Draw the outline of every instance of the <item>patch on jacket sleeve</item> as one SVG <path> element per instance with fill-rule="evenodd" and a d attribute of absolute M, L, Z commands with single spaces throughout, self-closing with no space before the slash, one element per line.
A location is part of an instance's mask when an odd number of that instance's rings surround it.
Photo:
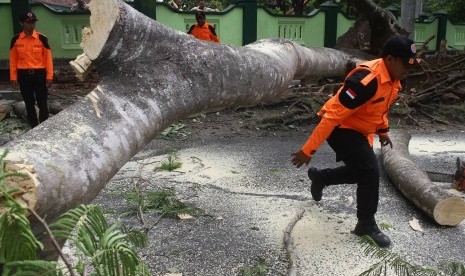
<path fill-rule="evenodd" d="M 364 85 L 360 82 L 371 72 L 368 70 L 363 70 L 363 69 L 356 72 L 349 77 L 345 80 L 344 85 L 339 95 L 339 100 L 341 104 L 345 107 L 349 109 L 354 109 L 361 106 L 366 103 L 376 94 L 377 86 L 377 79 L 373 78 L 367 85 Z"/>

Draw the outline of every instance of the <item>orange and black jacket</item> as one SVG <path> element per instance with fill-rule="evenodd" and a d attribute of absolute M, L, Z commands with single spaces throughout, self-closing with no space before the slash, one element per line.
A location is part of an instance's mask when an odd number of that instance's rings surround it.
<path fill-rule="evenodd" d="M 342 128 L 353 129 L 366 136 L 370 145 L 373 145 L 373 134 L 386 135 L 389 130 L 388 113 L 390 107 L 397 98 L 401 84 L 399 80 L 391 80 L 383 59 L 377 59 L 362 64 L 350 72 L 346 78 L 343 85 L 339 90 L 336 95 L 327 101 L 318 113 L 321 119 L 320 123 L 316 127 L 307 141 L 302 148 L 303 153 L 311 157 L 336 127 Z"/>
<path fill-rule="evenodd" d="M 213 26 L 206 22 L 205 22 L 203 26 L 199 26 L 198 24 L 192 25 L 187 34 L 191 34 L 192 35 L 198 39 L 208 41 L 213 41 L 219 43 L 220 41 L 216 34 L 215 29 Z"/>
<path fill-rule="evenodd" d="M 17 80 L 18 74 L 18 69 L 46 69 L 46 79 L 53 80 L 53 63 L 51 50 L 46 36 L 34 30 L 32 36 L 28 36 L 23 32 L 15 35 L 12 39 L 10 47 L 10 80 Z"/>

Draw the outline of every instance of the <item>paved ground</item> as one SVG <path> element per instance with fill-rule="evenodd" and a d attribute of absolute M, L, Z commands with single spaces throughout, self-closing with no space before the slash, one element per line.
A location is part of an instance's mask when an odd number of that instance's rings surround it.
<path fill-rule="evenodd" d="M 140 252 L 155 275 L 239 275 L 244 268 L 257 266 L 261 258 L 265 261 L 268 275 L 286 275 L 294 272 L 298 275 L 357 275 L 378 261 L 364 255 L 359 239 L 350 233 L 355 224 L 355 186 L 342 185 L 325 190 L 323 200 L 317 204 L 311 199 L 309 191 L 310 184 L 305 169 L 295 169 L 290 163 L 290 153 L 294 151 L 307 139 L 308 131 L 288 132 L 252 131 L 242 128 L 241 124 L 255 120 L 262 115 L 257 110 L 245 111 L 225 121 L 226 117 L 219 117 L 210 128 L 195 130 L 204 133 L 195 138 L 168 140 L 154 140 L 116 175 L 93 203 L 101 204 L 109 213 L 108 217 L 115 220 L 129 206 L 125 199 L 134 179 L 142 177 L 142 188 L 146 191 L 172 187 L 181 201 L 204 210 L 204 214 L 191 220 L 161 219 L 156 214 L 146 213 L 146 221 L 155 225 L 149 233 L 150 246 Z M 382 171 L 380 205 L 377 218 L 380 223 L 392 226 L 387 232 L 394 243 L 390 250 L 414 263 L 435 266 L 442 262 L 456 260 L 465 262 L 465 251 L 463 239 L 465 232 L 465 222 L 457 227 L 443 227 L 438 225 L 407 201 L 392 185 Z M 459 156 L 465 160 L 465 134 L 462 127 L 453 131 L 433 129 L 411 130 L 413 135 L 410 146 L 413 161 L 423 170 L 433 172 L 452 173 L 455 169 L 455 159 Z M 183 167 L 173 172 L 154 172 L 154 168 L 167 159 L 167 147 L 177 148 Z M 310 165 L 318 167 L 336 166 L 332 152 L 326 145 L 321 148 Z M 424 231 L 418 232 L 411 229 L 408 222 L 414 218 L 418 219 Z M 292 253 L 283 243 L 287 232 L 293 241 Z M 121 218 L 126 225 L 138 225 L 136 217 Z M 289 109 L 285 106 L 275 114 L 285 113 Z M 448 183 L 435 183 L 446 189 L 450 187 Z M 268 114 L 269 110 L 265 105 L 263 112 Z"/>
<path fill-rule="evenodd" d="M 377 259 L 366 257 L 358 238 L 349 233 L 355 224 L 355 186 L 343 185 L 330 188 L 324 191 L 323 201 L 316 203 L 311 198 L 305 169 L 295 169 L 290 162 L 290 154 L 307 139 L 307 134 L 303 132 L 292 132 L 274 133 L 268 132 L 260 136 L 236 135 L 215 136 L 193 141 L 174 141 L 155 140 L 122 169 L 94 202 L 101 204 L 110 212 L 109 217 L 115 218 L 128 207 L 124 199 L 134 177 L 143 177 L 143 189 L 174 188 L 179 199 L 204 211 L 204 215 L 188 220 L 160 219 L 154 214 L 146 214 L 147 223 L 157 223 L 149 233 L 150 246 L 140 252 L 151 268 L 153 275 L 237 275 L 246 267 L 257 267 L 260 258 L 265 260 L 269 275 L 288 275 L 290 266 L 289 256 L 295 257 L 295 271 L 297 275 L 357 275 L 370 267 Z M 391 252 L 399 254 L 412 263 L 435 266 L 442 262 L 455 260 L 465 262 L 465 251 L 463 240 L 465 229 L 464 223 L 456 227 L 440 227 L 411 204 L 396 190 L 382 172 L 380 205 L 377 217 L 379 222 L 392 226 L 387 232 L 393 242 Z M 436 172 L 451 173 L 455 171 L 455 159 L 459 156 L 465 159 L 465 131 L 450 132 L 446 131 L 429 133 L 422 131 L 414 134 L 409 146 L 412 158 L 423 170 Z M 169 146 L 177 149 L 183 167 L 173 172 L 154 171 L 167 157 L 165 149 Z M 326 144 L 315 156 L 311 164 L 320 168 L 335 166 L 334 155 Z M 289 255 L 282 241 L 287 230 L 293 240 L 293 252 Z M 414 231 L 408 224 L 414 218 L 418 219 L 424 231 Z M 136 224 L 136 218 L 122 218 L 127 225 Z M 437 183 L 447 189 L 449 184 Z"/>

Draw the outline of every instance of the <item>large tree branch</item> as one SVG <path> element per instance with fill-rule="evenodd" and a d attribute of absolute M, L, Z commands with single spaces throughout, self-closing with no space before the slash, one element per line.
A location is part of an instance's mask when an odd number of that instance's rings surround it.
<path fill-rule="evenodd" d="M 72 207 L 91 201 L 120 168 L 158 134 L 171 124 L 192 114 L 213 108 L 253 104 L 278 97 L 284 92 L 292 80 L 330 76 L 344 76 L 351 58 L 346 54 L 336 50 L 324 48 L 305 48 L 286 40 L 265 40 L 240 48 L 219 44 L 203 42 L 183 33 L 171 29 L 146 17 L 121 1 L 113 0 L 91 1 L 91 27 L 85 31 L 82 45 L 85 53 L 83 71 L 91 61 L 101 77 L 100 83 L 87 97 L 7 145 L 9 153 L 6 159 L 9 170 L 16 171 L 20 165 L 31 177 L 25 182 L 8 184 L 20 189 L 16 196 L 40 215 L 50 220 Z"/>
<path fill-rule="evenodd" d="M 396 131 L 390 135 L 395 144 L 395 148 L 383 147 L 382 151 L 383 157 L 383 164 L 387 174 L 394 184 L 408 199 L 439 224 L 444 225 L 457 225 L 465 219 L 465 201 L 459 197 L 453 195 L 446 191 L 435 186 L 431 181 L 427 174 L 418 168 L 410 159 L 410 155 L 408 152 L 408 147 L 410 136 L 406 131 Z"/>

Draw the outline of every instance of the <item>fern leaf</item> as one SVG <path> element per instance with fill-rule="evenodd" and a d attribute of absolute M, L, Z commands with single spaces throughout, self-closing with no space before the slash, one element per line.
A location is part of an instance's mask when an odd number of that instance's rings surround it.
<path fill-rule="evenodd" d="M 30 227 L 30 224 L 25 215 L 24 210 L 14 214 L 15 210 L 11 209 L 8 212 L 4 213 L 0 219 L 0 263 L 5 263 L 13 261 L 25 260 L 28 259 L 33 260 L 37 258 L 36 253 L 37 251 L 42 249 L 43 245 L 36 239 Z"/>
<path fill-rule="evenodd" d="M 385 269 L 385 263 L 382 261 L 378 262 L 371 266 L 371 267 L 360 274 L 358 275 L 361 276 L 377 276 L 382 275 L 382 273 Z"/>
<path fill-rule="evenodd" d="M 104 234 L 108 228 L 108 224 L 104 218 L 103 211 L 99 206 L 93 205 L 79 205 L 77 208 L 70 210 L 62 215 L 55 223 L 50 226 L 54 235 L 71 240 L 76 247 L 86 256 L 93 256 L 99 247 L 99 237 Z"/>
<path fill-rule="evenodd" d="M 28 276 L 42 275 L 45 276 L 60 276 L 64 275 L 62 270 L 59 267 L 57 262 L 48 261 L 40 260 L 27 260 L 23 261 L 17 261 L 6 263 L 4 266 L 3 273 L 2 275 Z"/>
<path fill-rule="evenodd" d="M 136 275 L 141 276 L 149 276 L 151 275 L 150 270 L 146 264 L 142 262 L 141 262 L 137 265 L 136 270 Z"/>
<path fill-rule="evenodd" d="M 134 251 L 127 242 L 126 235 L 122 234 L 118 224 L 113 224 L 100 239 L 100 250 L 92 257 L 94 266 L 99 267 L 99 270 L 104 272 L 105 275 L 136 275 L 136 268 L 139 264 L 139 259 Z"/>
<path fill-rule="evenodd" d="M 98 235 L 104 233 L 108 226 L 108 225 L 103 215 L 103 211 L 99 206 L 93 205 L 81 205 L 76 208 L 71 210 L 70 210 L 62 215 L 55 223 L 50 226 L 54 231 L 55 229 L 62 230 L 57 232 L 57 234 L 66 234 L 68 235 L 62 238 L 68 238 L 75 231 L 79 232 L 81 228 L 87 228 Z"/>
<path fill-rule="evenodd" d="M 148 244 L 148 240 L 147 235 L 140 231 L 136 231 L 133 230 L 125 232 L 127 240 L 133 245 L 137 247 L 142 248 L 146 247 Z"/>
<path fill-rule="evenodd" d="M 441 264 L 440 268 L 444 273 L 444 275 L 457 276 L 461 276 L 465 275 L 465 264 L 455 261 L 451 261 L 453 262 L 449 262 Z"/>

